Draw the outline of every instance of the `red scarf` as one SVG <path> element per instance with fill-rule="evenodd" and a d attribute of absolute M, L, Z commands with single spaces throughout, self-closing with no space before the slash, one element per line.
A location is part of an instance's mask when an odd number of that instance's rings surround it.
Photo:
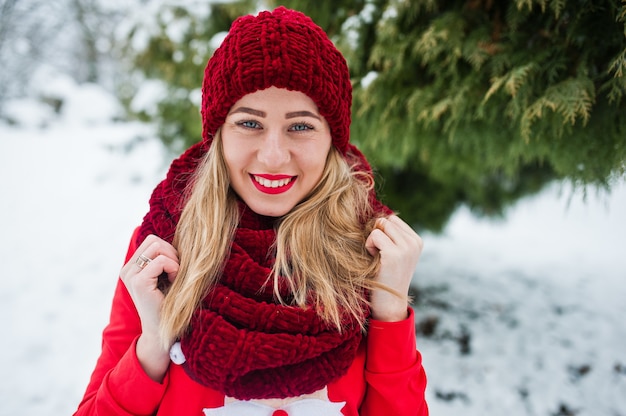
<path fill-rule="evenodd" d="M 242 215 L 222 277 L 193 316 L 189 330 L 181 340 L 181 346 L 186 359 L 184 367 L 188 375 L 197 382 L 240 400 L 293 397 L 315 392 L 345 374 L 353 361 L 362 336 L 359 323 L 346 313 L 344 319 L 344 329 L 340 334 L 334 326 L 323 322 L 314 309 L 280 305 L 275 302 L 271 284 L 262 289 L 271 271 L 273 258 L 267 254 L 275 239 L 274 218 L 259 216 L 240 202 Z M 199 162 L 208 149 L 206 144 L 200 143 L 193 146 L 172 164 L 165 180 L 156 187 L 150 200 L 150 210 L 145 217 L 139 233 L 139 243 L 151 232 L 171 243 L 184 203 L 184 193 Z M 362 154 L 351 145 L 352 152 L 360 162 L 360 169 L 370 169 Z M 388 209 L 371 196 L 376 211 L 389 213 Z M 291 298 L 291 294 L 286 291 L 280 295 L 288 302 Z"/>

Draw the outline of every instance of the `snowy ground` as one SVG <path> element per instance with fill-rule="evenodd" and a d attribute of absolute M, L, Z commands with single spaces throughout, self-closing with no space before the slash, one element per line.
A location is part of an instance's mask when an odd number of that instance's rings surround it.
<path fill-rule="evenodd" d="M 433 415 L 557 415 L 626 416 L 626 270 L 626 187 L 622 185 L 609 197 L 582 203 L 579 195 L 570 201 L 553 186 L 538 196 L 520 202 L 509 214 L 507 222 L 499 224 L 476 220 L 462 210 L 453 217 L 445 236 L 426 238 L 427 246 L 415 280 L 424 292 L 417 307 L 423 335 L 417 339 L 430 377 L 429 400 Z"/>
<path fill-rule="evenodd" d="M 418 342 L 429 377 L 428 398 L 432 415 L 559 415 L 626 416 L 626 258 L 624 239 L 626 228 L 626 184 L 620 184 L 610 196 L 590 195 L 586 204 L 579 195 L 554 186 L 535 197 L 523 200 L 508 213 L 506 221 L 496 222 L 476 219 L 463 209 L 456 213 L 442 236 L 424 235 L 426 246 L 414 283 L 421 289 L 417 299 Z M 65 88 L 69 100 L 66 114 L 59 119 L 31 102 L 13 103 L 11 109 L 22 127 L 0 126 L 0 247 L 3 277 L 0 292 L 1 347 L 0 416 L 68 415 L 75 411 L 99 352 L 100 333 L 107 320 L 114 285 L 132 229 L 142 220 L 151 190 L 160 179 L 168 161 L 149 126 L 109 121 L 116 107 L 98 88 Z"/>

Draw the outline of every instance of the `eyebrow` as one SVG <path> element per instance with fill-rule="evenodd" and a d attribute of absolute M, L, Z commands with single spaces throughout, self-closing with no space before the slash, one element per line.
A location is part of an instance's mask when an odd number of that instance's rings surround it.
<path fill-rule="evenodd" d="M 297 112 L 293 112 L 287 113 L 285 118 L 287 119 L 299 117 L 311 117 L 316 119 L 321 120 L 320 116 L 317 115 L 309 111 L 295 111 Z"/>
<path fill-rule="evenodd" d="M 239 107 L 230 112 L 230 114 L 242 112 L 249 114 L 264 118 L 268 116 L 266 112 L 247 107 Z M 302 110 L 304 111 L 300 111 L 290 112 L 285 115 L 285 118 L 288 119 L 300 117 L 311 117 L 316 119 L 321 120 L 321 117 L 310 111 Z"/>
<path fill-rule="evenodd" d="M 267 115 L 265 112 L 246 107 L 239 107 L 230 112 L 230 114 L 231 114 L 240 112 L 258 116 L 259 117 L 266 117 Z"/>

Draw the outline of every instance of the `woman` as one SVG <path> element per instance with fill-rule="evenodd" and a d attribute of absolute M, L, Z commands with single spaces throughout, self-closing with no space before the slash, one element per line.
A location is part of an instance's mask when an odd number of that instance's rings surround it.
<path fill-rule="evenodd" d="M 113 302 L 110 322 L 103 334 L 103 350 L 76 415 L 428 415 L 424 394 L 426 379 L 415 344 L 414 317 L 407 301 L 408 288 L 423 245 L 416 232 L 375 199 L 371 169 L 362 154 L 348 141 L 352 90 L 345 60 L 322 30 L 303 14 L 282 8 L 238 19 L 206 67 L 202 100 L 203 141 L 187 150 L 172 166 L 151 197 L 149 213 L 134 234 Z"/>

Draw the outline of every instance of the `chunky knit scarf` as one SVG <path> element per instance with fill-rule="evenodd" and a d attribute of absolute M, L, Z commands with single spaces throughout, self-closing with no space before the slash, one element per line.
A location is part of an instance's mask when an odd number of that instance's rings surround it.
<path fill-rule="evenodd" d="M 255 214 L 241 202 L 242 217 L 220 282 L 210 292 L 194 315 L 188 332 L 181 340 L 181 347 L 186 358 L 184 369 L 192 379 L 204 385 L 241 400 L 292 397 L 315 392 L 346 373 L 353 360 L 362 337 L 359 323 L 346 314 L 343 332 L 338 332 L 334 327 L 323 322 L 312 307 L 307 309 L 279 304 L 274 300 L 272 285 L 264 285 L 271 270 L 273 259 L 267 255 L 275 239 L 274 219 Z M 206 144 L 200 143 L 192 147 L 172 164 L 165 180 L 156 187 L 150 201 L 150 209 L 140 229 L 139 243 L 151 232 L 171 243 L 183 206 L 183 196 L 190 179 L 200 159 L 207 150 Z M 365 170 L 370 168 L 361 154 L 353 147 Z M 386 208 L 373 199 L 377 209 L 388 212 Z M 288 302 L 291 294 L 284 290 L 281 294 Z"/>

